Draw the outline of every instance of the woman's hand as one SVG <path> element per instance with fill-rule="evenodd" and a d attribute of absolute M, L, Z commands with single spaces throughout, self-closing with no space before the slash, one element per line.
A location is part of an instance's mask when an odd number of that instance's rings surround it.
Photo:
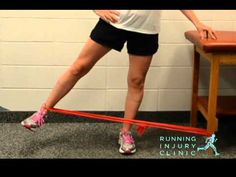
<path fill-rule="evenodd" d="M 217 39 L 216 34 L 211 28 L 207 26 L 200 22 L 196 15 L 195 14 L 192 10 L 181 10 L 181 11 L 195 26 L 200 35 L 201 39 L 207 38 L 216 39 Z"/>
<path fill-rule="evenodd" d="M 210 28 L 210 27 L 203 24 L 204 23 L 200 23 L 196 25 L 195 25 L 198 32 L 199 32 L 201 39 L 206 39 L 204 38 L 208 39 L 210 38 L 213 39 L 217 39 L 215 31 Z"/>
<path fill-rule="evenodd" d="M 109 23 L 112 22 L 110 23 L 114 23 L 118 22 L 120 14 L 119 11 L 113 10 L 94 10 L 95 14 L 96 14 L 102 19 Z"/>

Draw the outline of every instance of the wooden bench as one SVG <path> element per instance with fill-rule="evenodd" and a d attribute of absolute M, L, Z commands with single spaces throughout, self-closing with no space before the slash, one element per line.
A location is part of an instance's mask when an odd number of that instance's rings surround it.
<path fill-rule="evenodd" d="M 218 116 L 236 115 L 236 96 L 218 96 L 218 90 L 220 65 L 231 65 L 236 64 L 236 31 L 216 31 L 217 40 L 209 39 L 200 39 L 199 33 L 196 31 L 188 31 L 184 33 L 186 38 L 187 39 L 194 44 L 194 58 L 193 71 L 192 94 L 191 121 L 191 125 L 197 127 L 197 114 L 199 110 L 202 113 L 207 122 L 207 130 L 212 133 L 215 133 L 218 129 Z M 209 61 L 210 65 L 210 71 L 209 92 L 208 96 L 199 96 L 198 90 L 199 84 L 200 55 L 201 56 Z M 236 75 L 233 76 L 236 80 Z"/>

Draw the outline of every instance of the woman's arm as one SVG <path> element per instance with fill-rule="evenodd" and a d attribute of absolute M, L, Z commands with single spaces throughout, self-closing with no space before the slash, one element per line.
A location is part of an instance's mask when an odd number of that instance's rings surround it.
<path fill-rule="evenodd" d="M 107 22 L 110 23 L 110 22 L 115 23 L 118 21 L 120 13 L 118 12 L 120 11 L 112 10 L 93 10 L 95 14 L 96 14 L 101 18 Z"/>
<path fill-rule="evenodd" d="M 205 38 L 209 38 L 209 37 L 213 39 L 216 39 L 217 38 L 215 33 L 210 27 L 205 25 L 201 22 L 200 21 L 192 10 L 181 10 L 181 11 L 194 25 L 198 31 L 202 39 Z"/>

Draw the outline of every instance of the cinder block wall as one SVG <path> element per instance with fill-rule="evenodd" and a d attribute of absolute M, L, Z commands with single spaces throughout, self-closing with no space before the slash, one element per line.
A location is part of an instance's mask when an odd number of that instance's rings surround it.
<path fill-rule="evenodd" d="M 12 111 L 33 111 L 37 110 L 47 97 L 52 88 L 55 84 L 57 79 L 74 60 L 78 55 L 98 19 L 98 17 L 90 10 L 2 10 L 0 12 L 0 106 L 8 109 Z M 155 55 L 147 78 L 145 95 L 141 109 L 143 111 L 181 111 L 190 110 L 191 94 L 192 68 L 192 46 L 184 37 L 184 31 L 196 29 L 179 10 L 163 10 L 162 13 L 159 53 Z M 123 111 L 127 87 L 126 80 L 128 68 L 128 56 L 125 49 L 120 53 L 112 51 L 99 62 L 88 75 L 81 80 L 75 87 L 57 106 L 68 109 L 106 111 Z M 217 30 L 236 30 L 236 10 L 196 10 L 195 12 L 202 21 Z M 236 94 L 236 71 L 235 66 L 226 66 L 221 71 L 220 94 Z M 201 83 L 201 94 L 207 94 L 209 65 L 204 61 L 202 62 Z"/>

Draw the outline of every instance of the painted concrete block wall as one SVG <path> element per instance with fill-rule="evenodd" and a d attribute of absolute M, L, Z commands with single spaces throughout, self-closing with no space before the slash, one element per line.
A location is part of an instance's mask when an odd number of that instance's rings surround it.
<path fill-rule="evenodd" d="M 46 99 L 57 79 L 77 57 L 98 19 L 98 17 L 90 10 L 0 10 L 0 106 L 13 111 L 36 111 Z M 192 46 L 184 37 L 184 31 L 196 29 L 179 10 L 163 10 L 161 21 L 160 46 L 159 51 L 154 57 L 147 79 L 145 87 L 145 96 L 140 110 L 145 111 L 181 111 L 190 110 L 191 94 L 192 68 L 192 55 L 193 51 Z M 100 61 L 96 65 L 88 75 L 84 77 L 66 97 L 58 103 L 57 107 L 80 110 L 115 111 L 122 111 L 124 107 L 124 103 L 127 89 L 126 78 L 128 70 L 128 57 L 125 47 L 121 53 L 112 51 Z M 205 23 L 211 26 L 216 30 L 236 30 L 236 10 L 195 10 L 197 16 Z M 236 94 L 236 71 L 235 66 L 222 67 L 219 93 L 223 95 Z M 209 75 L 209 65 L 206 61 L 202 60 L 200 91 L 201 94 L 207 94 Z"/>

